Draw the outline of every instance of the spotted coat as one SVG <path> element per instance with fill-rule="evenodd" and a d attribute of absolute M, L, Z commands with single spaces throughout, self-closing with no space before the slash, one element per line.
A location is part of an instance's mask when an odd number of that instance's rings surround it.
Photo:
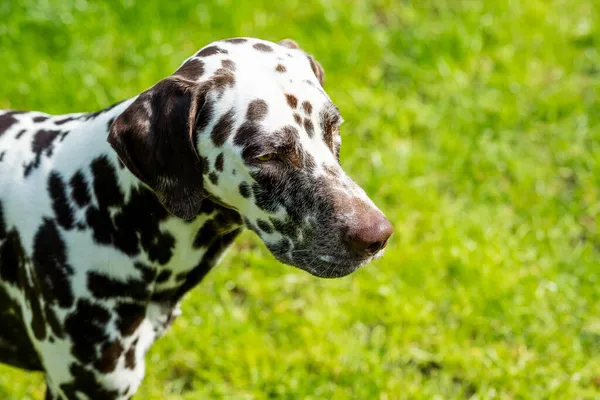
<path fill-rule="evenodd" d="M 181 298 L 204 278 L 244 227 L 256 232 L 277 259 L 321 277 L 344 276 L 381 254 L 392 229 L 388 221 L 356 184 L 342 171 L 339 162 L 341 116 L 323 89 L 324 72 L 318 62 L 289 39 L 276 43 L 250 38 L 235 38 L 212 43 L 184 61 L 174 73 L 139 95 L 98 112 L 53 116 L 39 112 L 0 111 L 0 325 L 0 361 L 23 369 L 44 371 L 47 379 L 47 399 L 126 399 L 136 392 L 144 376 L 144 355 L 152 343 L 163 334 L 178 314 Z"/>

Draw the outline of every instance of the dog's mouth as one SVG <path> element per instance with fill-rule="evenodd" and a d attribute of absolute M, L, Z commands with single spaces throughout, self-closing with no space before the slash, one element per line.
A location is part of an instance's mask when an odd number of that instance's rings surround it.
<path fill-rule="evenodd" d="M 367 257 L 359 258 L 340 254 L 336 255 L 325 254 L 317 255 L 313 252 L 309 250 L 292 250 L 284 255 L 280 255 L 273 253 L 278 260 L 284 263 L 303 270 L 314 276 L 322 278 L 340 278 L 349 275 L 363 266 L 382 256 L 384 249 L 373 255 Z M 312 255 L 307 257 L 308 253 Z"/>

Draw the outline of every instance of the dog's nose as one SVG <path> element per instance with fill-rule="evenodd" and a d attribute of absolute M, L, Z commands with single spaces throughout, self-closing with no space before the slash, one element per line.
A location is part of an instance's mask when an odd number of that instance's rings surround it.
<path fill-rule="evenodd" d="M 373 255 L 386 246 L 389 238 L 393 232 L 393 228 L 390 222 L 384 215 L 378 211 L 375 213 L 370 213 L 362 218 L 364 222 L 356 225 L 348 230 L 346 237 L 347 241 L 353 252 L 360 256 Z"/>

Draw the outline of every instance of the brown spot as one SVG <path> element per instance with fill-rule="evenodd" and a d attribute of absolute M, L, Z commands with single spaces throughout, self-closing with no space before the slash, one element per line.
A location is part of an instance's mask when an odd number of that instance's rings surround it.
<path fill-rule="evenodd" d="M 203 75 L 204 71 L 204 64 L 201 60 L 195 59 L 191 59 L 179 68 L 173 75 L 179 76 L 185 79 L 195 81 Z"/>
<path fill-rule="evenodd" d="M 246 42 L 248 40 L 244 38 L 230 38 L 232 39 L 228 39 L 224 40 L 225 42 L 233 44 L 241 44 Z"/>
<path fill-rule="evenodd" d="M 135 353 L 135 349 L 138 341 L 138 339 L 135 339 L 131 346 L 128 350 L 125 355 L 125 367 L 131 370 L 135 369 L 136 365 Z"/>
<path fill-rule="evenodd" d="M 305 118 L 304 121 L 304 127 L 309 137 L 312 138 L 314 137 L 314 128 L 313 124 L 311 120 L 307 118 Z"/>
<path fill-rule="evenodd" d="M 298 100 L 294 95 L 290 94 L 285 94 L 285 95 L 288 105 L 294 109 L 296 109 L 297 108 Z"/>
<path fill-rule="evenodd" d="M 288 144 L 283 147 L 283 152 L 284 150 L 287 159 L 294 167 L 298 168 L 302 167 L 304 161 L 304 157 L 303 152 L 298 150 L 294 144 L 298 141 L 299 137 L 298 130 L 294 127 L 290 125 L 285 125 L 281 130 L 281 137 L 283 142 Z"/>
<path fill-rule="evenodd" d="M 254 48 L 262 52 L 271 52 L 274 50 L 270 46 L 263 43 L 257 43 L 253 45 L 253 49 Z"/>
<path fill-rule="evenodd" d="M 306 101 L 305 100 L 302 104 L 303 109 L 306 114 L 310 115 L 312 112 L 312 106 L 310 102 Z"/>
<path fill-rule="evenodd" d="M 235 82 L 235 78 L 232 72 L 221 68 L 216 71 L 212 79 L 213 88 L 219 92 L 219 95 L 222 95 L 227 87 L 233 88 Z"/>
<path fill-rule="evenodd" d="M 222 146 L 230 135 L 232 131 L 234 113 L 234 109 L 232 107 L 226 114 L 222 115 L 218 121 L 213 128 L 211 134 L 211 138 L 215 146 Z M 206 165 L 206 162 L 203 164 Z"/>
<path fill-rule="evenodd" d="M 226 50 L 213 45 L 214 46 L 209 46 L 204 48 L 197 53 L 196 56 L 199 57 L 205 57 L 210 56 L 216 54 L 228 54 L 228 51 Z"/>
<path fill-rule="evenodd" d="M 308 58 L 311 68 L 313 71 L 318 80 L 322 87 L 324 84 L 324 71 L 322 67 L 312 56 L 308 55 Z"/>
<path fill-rule="evenodd" d="M 264 100 L 260 99 L 255 100 L 251 101 L 248 107 L 246 117 L 249 120 L 254 122 L 263 120 L 268 112 L 268 105 Z"/>
<path fill-rule="evenodd" d="M 341 117 L 337 108 L 332 104 L 326 104 L 319 114 L 321 129 L 323 133 L 323 138 L 325 142 L 329 148 L 334 149 L 334 137 L 336 133 L 341 121 Z"/>
<path fill-rule="evenodd" d="M 295 120 L 297 124 L 302 125 L 302 118 L 299 113 L 294 113 L 293 115 Z"/>
<path fill-rule="evenodd" d="M 223 68 L 231 71 L 235 71 L 235 64 L 232 60 L 226 59 L 222 60 L 221 59 L 221 63 Z"/>
<path fill-rule="evenodd" d="M 114 340 L 116 341 L 104 343 L 101 353 L 100 359 L 96 361 L 95 366 L 100 372 L 105 373 L 110 373 L 114 371 L 117 365 L 119 358 L 124 350 L 124 349 L 119 340 Z"/>
<path fill-rule="evenodd" d="M 279 40 L 278 44 L 284 47 L 291 49 L 299 49 L 299 47 L 297 43 L 294 40 L 290 39 L 284 39 L 280 41 Z"/>
<path fill-rule="evenodd" d="M 280 64 L 279 63 L 276 67 L 276 71 L 281 73 L 286 72 L 286 67 L 284 65 Z"/>

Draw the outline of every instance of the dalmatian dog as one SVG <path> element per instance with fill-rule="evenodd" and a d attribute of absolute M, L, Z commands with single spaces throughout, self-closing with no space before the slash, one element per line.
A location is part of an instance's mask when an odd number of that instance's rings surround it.
<path fill-rule="evenodd" d="M 98 112 L 53 116 L 38 112 L 0 111 L 0 335 L 0 362 L 25 369 L 45 372 L 47 387 L 46 399 L 127 399 L 135 394 L 144 376 L 144 357 L 151 344 L 164 333 L 178 313 L 181 298 L 203 279 L 245 227 L 256 233 L 276 259 L 320 277 L 342 277 L 381 255 L 392 232 L 391 224 L 357 184 L 348 177 L 339 164 L 341 116 L 323 88 L 324 73 L 319 63 L 289 39 L 276 43 L 250 38 L 234 38 L 211 43 L 183 62 L 176 71 L 141 94 Z"/>

